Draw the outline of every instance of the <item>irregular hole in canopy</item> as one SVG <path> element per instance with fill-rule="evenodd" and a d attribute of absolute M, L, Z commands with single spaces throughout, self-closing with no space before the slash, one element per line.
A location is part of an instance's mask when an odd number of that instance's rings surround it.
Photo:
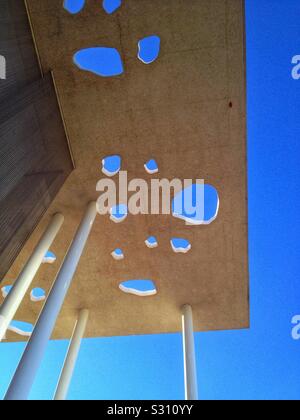
<path fill-rule="evenodd" d="M 145 243 L 148 248 L 154 248 L 158 247 L 158 242 L 156 238 L 157 237 L 152 236 L 148 237 Z"/>
<path fill-rule="evenodd" d="M 8 285 L 3 287 L 2 286 L 1 291 L 3 298 L 6 298 L 10 292 L 13 286 L 12 285 Z"/>
<path fill-rule="evenodd" d="M 122 0 L 103 0 L 103 7 L 106 12 L 106 13 L 111 14 L 115 12 L 122 4 Z"/>
<path fill-rule="evenodd" d="M 174 198 L 172 202 L 172 213 L 174 217 L 182 219 L 189 225 L 207 225 L 213 222 L 217 218 L 219 210 L 220 204 L 219 196 L 216 188 L 208 184 L 196 183 L 198 184 L 193 184 L 179 192 Z"/>
<path fill-rule="evenodd" d="M 153 35 L 146 37 L 139 41 L 138 46 L 138 58 L 145 64 L 150 64 L 154 62 L 158 57 L 160 52 L 160 37 L 156 35 Z"/>
<path fill-rule="evenodd" d="M 48 251 L 44 257 L 43 260 L 43 264 L 51 264 L 55 263 L 56 259 L 57 259 L 55 254 L 53 252 L 49 251 Z"/>
<path fill-rule="evenodd" d="M 113 155 L 111 156 L 105 157 L 102 161 L 102 171 L 106 176 L 111 177 L 115 175 L 120 172 L 122 160 L 120 156 L 118 155 Z"/>
<path fill-rule="evenodd" d="M 142 297 L 152 296 L 157 294 L 157 290 L 155 285 L 153 281 L 151 280 L 143 279 L 145 280 L 131 280 L 122 282 L 119 286 L 120 290 L 124 292 L 125 293 L 131 294 Z"/>
<path fill-rule="evenodd" d="M 113 222 L 117 223 L 121 223 L 122 222 L 127 218 L 128 214 L 128 209 L 127 205 L 123 204 L 118 204 L 120 205 L 113 206 L 110 211 L 110 218 Z"/>
<path fill-rule="evenodd" d="M 155 159 L 150 159 L 144 166 L 147 173 L 152 174 L 158 173 L 158 170 L 159 172 L 157 161 L 156 163 Z"/>
<path fill-rule="evenodd" d="M 44 289 L 40 288 L 35 288 L 31 291 L 30 295 L 31 301 L 36 302 L 40 302 L 45 300 L 46 298 L 46 293 Z"/>
<path fill-rule="evenodd" d="M 85 0 L 64 0 L 63 6 L 68 12 L 72 14 L 76 14 L 80 12 L 83 8 L 85 4 Z"/>
<path fill-rule="evenodd" d="M 22 336 L 26 337 L 30 337 L 32 335 L 33 329 L 34 328 L 32 324 L 20 321 L 15 320 L 13 321 L 12 321 L 8 328 L 8 331 L 10 331 Z"/>
<path fill-rule="evenodd" d="M 118 248 L 116 249 L 111 253 L 112 257 L 116 260 L 123 260 L 125 257 L 123 252 L 122 249 Z"/>
<path fill-rule="evenodd" d="M 76 66 L 80 69 L 84 71 L 90 72 L 98 76 L 105 77 L 112 77 L 121 75 L 124 71 L 123 62 L 120 54 L 115 48 L 101 47 L 92 47 L 83 49 L 74 54 L 73 60 Z"/>
<path fill-rule="evenodd" d="M 192 247 L 189 241 L 185 239 L 181 238 L 172 238 L 171 240 L 171 244 L 172 248 L 175 253 L 186 253 L 190 251 Z"/>

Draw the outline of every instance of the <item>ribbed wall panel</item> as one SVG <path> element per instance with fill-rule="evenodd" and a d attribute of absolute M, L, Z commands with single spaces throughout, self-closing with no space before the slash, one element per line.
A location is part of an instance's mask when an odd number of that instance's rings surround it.
<path fill-rule="evenodd" d="M 48 208 L 73 168 L 72 162 L 51 73 L 42 78 L 32 38 L 25 6 L 23 0 L 0 0 L 0 54 L 6 58 L 7 64 L 7 80 L 0 80 L 0 283 L 45 212 Z"/>
<path fill-rule="evenodd" d="M 14 94 L 19 91 L 28 84 L 40 78 L 41 74 L 37 56 L 36 54 L 24 0 L 0 0 L 0 55 L 4 56 L 6 60 L 7 72 L 7 79 L 0 81 L 0 102 L 5 98 Z"/>

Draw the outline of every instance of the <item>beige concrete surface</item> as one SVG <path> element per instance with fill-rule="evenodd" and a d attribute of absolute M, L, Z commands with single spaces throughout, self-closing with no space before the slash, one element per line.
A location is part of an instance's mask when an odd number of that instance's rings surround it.
<path fill-rule="evenodd" d="M 100 160 L 107 155 L 120 154 L 123 160 L 123 169 L 128 171 L 129 177 L 151 179 L 142 166 L 152 157 L 158 161 L 160 178 L 203 178 L 218 189 L 220 197 L 219 218 L 209 226 L 188 227 L 181 221 L 168 216 L 130 216 L 121 224 L 114 224 L 105 216 L 98 217 L 58 322 L 53 338 L 70 338 L 78 309 L 85 308 L 91 310 L 87 337 L 177 332 L 181 330 L 181 305 L 188 303 L 193 306 L 195 330 L 200 331 L 247 328 L 249 324 L 247 216 L 245 52 L 243 0 L 124 0 L 123 6 L 111 17 L 102 10 L 101 1 L 88 0 L 84 11 L 73 17 L 62 8 L 62 0 L 27 0 L 43 71 L 53 69 L 75 160 L 76 168 L 11 269 L 2 285 L 9 284 L 16 277 L 53 213 L 59 211 L 65 215 L 65 223 L 52 249 L 59 258 L 54 266 L 44 265 L 33 284 L 49 290 L 88 202 L 97 198 L 96 183 L 102 177 Z M 78 70 L 71 60 L 77 50 L 91 46 L 106 46 L 118 48 L 123 58 L 126 72 L 121 76 L 106 79 Z M 145 298 L 124 294 L 118 288 L 119 282 L 136 278 L 151 278 L 158 287 L 158 295 Z M 137 44 L 140 38 L 157 33 L 161 38 L 161 52 L 158 60 L 148 66 L 137 60 Z M 31 303 L 28 295 L 18 314 L 18 320 L 34 322 L 43 304 Z M 172 252 L 169 242 L 174 235 L 191 240 L 192 249 L 187 255 L 179 255 Z M 143 243 L 149 235 L 155 235 L 159 241 L 159 248 L 149 250 Z M 110 254 L 116 247 L 121 247 L 127 257 L 122 261 L 115 261 Z M 18 336 L 8 333 L 8 340 L 19 340 Z"/>

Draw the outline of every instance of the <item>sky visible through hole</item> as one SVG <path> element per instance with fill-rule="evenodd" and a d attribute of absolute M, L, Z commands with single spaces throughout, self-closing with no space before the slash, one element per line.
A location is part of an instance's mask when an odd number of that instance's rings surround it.
<path fill-rule="evenodd" d="M 155 236 L 151 236 L 147 238 L 145 242 L 148 247 L 150 248 L 154 248 L 158 246 L 158 241 L 156 237 Z"/>
<path fill-rule="evenodd" d="M 69 13 L 74 14 L 81 12 L 85 5 L 86 1 L 84 0 L 63 0 L 63 5 L 64 7 Z M 102 1 L 102 6 L 106 13 L 111 14 L 115 12 L 121 5 L 122 4 L 122 0 L 102 0 L 98 0 L 99 4 L 99 8 Z"/>
<path fill-rule="evenodd" d="M 105 157 L 102 161 L 102 172 L 106 175 L 110 177 L 115 175 L 120 171 L 121 167 L 121 163 L 122 161 L 120 156 L 116 155 L 112 155 L 112 156 Z"/>
<path fill-rule="evenodd" d="M 105 77 L 112 77 L 121 75 L 124 71 L 122 59 L 120 53 L 114 48 L 100 46 L 98 47 L 91 47 L 83 49 L 77 52 L 74 56 L 74 62 L 79 69 L 93 73 L 98 76 Z"/>
<path fill-rule="evenodd" d="M 181 238 L 172 238 L 171 241 L 171 245 L 174 252 L 182 253 L 186 253 L 187 252 L 191 249 L 191 245 L 189 241 L 187 239 Z"/>
<path fill-rule="evenodd" d="M 38 288 L 34 288 L 31 292 L 31 296 L 33 300 L 41 300 L 45 299 L 46 295 L 45 290 L 37 287 Z"/>
<path fill-rule="evenodd" d="M 111 14 L 115 12 L 121 5 L 122 4 L 122 0 L 103 0 L 103 7 L 105 11 L 109 14 Z"/>
<path fill-rule="evenodd" d="M 53 252 L 49 251 L 48 251 L 44 257 L 43 262 L 43 263 L 47 264 L 51 264 L 55 263 L 56 259 L 56 255 Z"/>
<path fill-rule="evenodd" d="M 85 4 L 85 0 L 64 0 L 64 7 L 68 12 L 72 14 L 76 14 L 80 12 L 83 8 Z"/>
<path fill-rule="evenodd" d="M 142 294 L 156 291 L 156 287 L 153 281 L 152 280 L 144 279 L 138 279 L 134 280 L 130 280 L 122 282 L 121 285 L 124 289 L 131 290 L 139 292 Z"/>
<path fill-rule="evenodd" d="M 114 251 L 117 256 L 122 256 L 123 254 L 123 253 L 122 249 L 121 249 L 117 248 L 119 249 L 115 249 L 115 251 Z"/>
<path fill-rule="evenodd" d="M 299 262 L 300 248 L 300 229 L 299 225 L 300 203 L 299 185 L 300 171 L 299 167 L 300 144 L 299 105 L 300 82 L 291 78 L 291 58 L 300 52 L 300 0 L 247 0 L 246 4 L 247 36 L 248 135 L 249 195 L 249 228 L 251 327 L 250 331 L 233 331 L 196 334 L 198 378 L 201 399 L 300 399 L 300 341 L 293 341 L 291 337 L 291 318 L 300 312 Z M 103 338 L 84 340 L 69 395 L 69 399 L 182 399 L 184 395 L 181 334 L 155 336 Z M 68 346 L 68 341 L 49 342 L 46 356 L 31 393 L 31 399 L 51 399 Z M 0 394 L 4 394 L 24 348 L 25 344 L 0 344 Z"/>
<path fill-rule="evenodd" d="M 144 166 L 146 171 L 150 174 L 154 174 L 158 172 L 159 170 L 158 165 L 155 159 L 150 159 Z"/>
<path fill-rule="evenodd" d="M 156 35 L 153 35 L 146 37 L 139 41 L 138 46 L 139 51 L 138 54 L 138 58 L 145 64 L 150 64 L 156 60 L 158 58 L 160 50 L 160 37 Z"/>
<path fill-rule="evenodd" d="M 191 224 L 209 224 L 217 217 L 219 208 L 219 198 L 217 190 L 213 186 L 206 184 L 193 184 L 180 192 L 175 196 L 172 202 L 172 212 L 174 216 L 183 220 Z"/>
<path fill-rule="evenodd" d="M 33 325 L 22 321 L 15 320 L 11 322 L 10 327 L 12 329 L 19 330 L 20 332 L 20 336 L 23 333 L 27 334 L 28 333 L 32 333 L 33 329 Z M 16 332 L 15 332 L 16 334 L 18 333 Z"/>

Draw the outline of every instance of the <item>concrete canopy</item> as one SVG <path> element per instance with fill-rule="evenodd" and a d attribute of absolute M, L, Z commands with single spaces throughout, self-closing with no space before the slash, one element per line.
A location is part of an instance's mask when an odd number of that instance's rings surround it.
<path fill-rule="evenodd" d="M 103 177 L 100 161 L 107 155 L 118 154 L 122 157 L 122 169 L 127 170 L 129 178 L 152 179 L 145 171 L 144 163 L 154 157 L 159 165 L 159 178 L 201 179 L 217 188 L 220 196 L 220 211 L 217 220 L 207 226 L 188 227 L 181 221 L 170 216 L 141 215 L 128 217 L 122 224 L 115 224 L 106 216 L 98 216 L 54 333 L 54 338 L 69 338 L 78 310 L 85 307 L 91 311 L 87 337 L 177 332 L 181 330 L 180 307 L 187 302 L 193 306 L 195 331 L 237 329 L 249 327 L 246 134 L 244 7 L 243 0 L 124 0 L 122 7 L 112 15 L 105 14 L 100 1 L 89 0 L 82 12 L 74 16 L 63 10 L 62 0 L 27 0 L 30 16 L 43 71 L 53 70 L 75 161 L 76 168 L 19 256 L 2 285 L 12 284 L 54 212 L 61 211 L 65 216 L 65 223 L 52 249 L 58 257 L 57 264 L 42 266 L 33 285 L 49 290 L 89 200 L 97 200 L 96 182 Z M 74 52 L 92 46 L 105 46 L 117 48 L 123 58 L 125 71 L 123 75 L 112 78 L 103 78 L 79 70 L 73 63 Z M 119 282 L 139 278 L 152 279 L 156 284 L 159 294 L 145 298 L 124 294 L 119 289 Z M 155 33 L 162 39 L 159 59 L 147 66 L 137 59 L 138 40 Z M 34 323 L 42 306 L 27 298 L 17 314 L 18 320 Z M 172 253 L 169 242 L 173 236 L 188 238 L 192 244 L 192 249 L 186 256 Z M 159 239 L 159 247 L 150 250 L 143 243 L 151 234 Z M 110 253 L 120 246 L 127 256 L 123 261 L 114 261 Z M 8 340 L 22 339 L 9 333 Z"/>

